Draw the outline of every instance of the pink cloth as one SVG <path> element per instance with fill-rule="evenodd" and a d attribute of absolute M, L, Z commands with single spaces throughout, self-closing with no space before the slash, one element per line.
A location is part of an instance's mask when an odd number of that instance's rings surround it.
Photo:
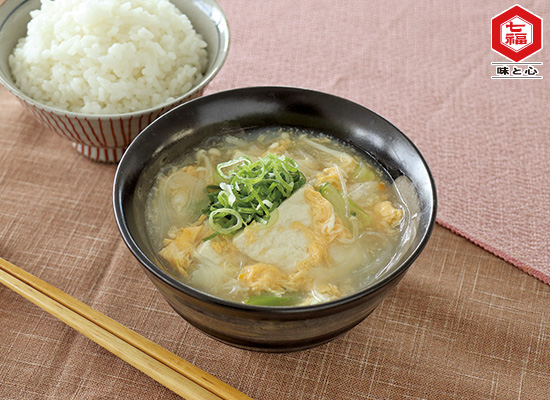
<path fill-rule="evenodd" d="M 307 351 L 281 354 L 252 353 L 221 344 L 191 326 L 174 312 L 151 283 L 120 237 L 112 212 L 112 187 L 115 165 L 95 163 L 77 154 L 67 140 L 40 126 L 6 90 L 0 89 L 0 255 L 257 400 L 349 400 L 372 399 L 410 400 L 505 399 L 547 400 L 550 377 L 550 345 L 548 323 L 550 287 L 437 225 L 430 243 L 397 287 L 364 322 L 332 342 Z M 514 3 L 461 1 L 259 0 L 220 0 L 230 20 L 233 36 L 230 55 L 223 70 L 208 89 L 210 93 L 235 87 L 258 85 L 293 85 L 331 92 L 362 104 L 387 117 L 415 141 L 431 165 L 439 190 L 439 220 L 498 252 L 514 258 L 543 276 L 548 260 L 548 185 L 543 185 L 548 168 L 548 49 L 531 58 L 541 62 L 542 81 L 491 81 L 494 69 L 489 62 L 504 59 L 490 50 L 489 18 Z M 182 400 L 178 396 L 0 284 L 0 400 L 120 399 Z M 524 5 L 550 19 L 550 1 L 532 0 Z"/>
<path fill-rule="evenodd" d="M 525 60 L 545 63 L 536 66 L 544 79 L 515 81 L 491 79 L 496 67 L 490 63 L 510 61 L 491 50 L 491 18 L 513 5 L 504 1 L 419 2 L 411 0 L 388 1 L 374 7 L 369 2 L 316 0 L 313 10 L 310 1 L 249 1 L 245 13 L 241 2 L 220 0 L 230 23 L 232 38 L 230 53 L 223 69 L 207 89 L 207 93 L 239 87 L 266 85 L 298 86 L 332 93 L 364 105 L 392 122 L 415 142 L 428 161 L 436 181 L 439 198 L 438 222 L 545 282 L 550 284 L 550 253 L 546 247 L 550 242 L 550 187 L 546 175 L 550 169 L 550 86 L 550 63 L 548 47 Z M 543 18 L 550 18 L 550 1 L 533 1 L 523 6 Z M 546 26 L 542 32 L 550 39 Z"/>

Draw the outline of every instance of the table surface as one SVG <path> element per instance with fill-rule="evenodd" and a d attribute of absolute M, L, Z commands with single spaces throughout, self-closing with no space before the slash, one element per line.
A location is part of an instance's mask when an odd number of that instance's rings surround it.
<path fill-rule="evenodd" d="M 175 314 L 152 285 L 120 238 L 112 212 L 111 191 L 116 165 L 95 163 L 75 153 L 69 142 L 39 125 L 3 87 L 0 91 L 0 256 L 59 288 L 258 400 L 336 399 L 547 399 L 550 374 L 550 286 L 437 224 L 429 244 L 397 287 L 365 321 L 333 342 L 305 351 L 281 354 L 256 353 L 233 348 L 204 335 Z M 177 399 L 176 395 L 2 285 L 0 295 L 0 399 Z M 231 88 L 223 73 L 209 91 Z"/>

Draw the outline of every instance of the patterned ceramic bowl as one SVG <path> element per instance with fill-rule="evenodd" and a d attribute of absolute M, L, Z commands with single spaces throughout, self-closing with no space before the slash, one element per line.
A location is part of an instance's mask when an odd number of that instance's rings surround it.
<path fill-rule="evenodd" d="M 205 87 L 217 74 L 225 61 L 229 47 L 229 29 L 223 12 L 214 0 L 175 0 L 171 1 L 188 16 L 197 32 L 201 34 L 207 45 L 209 60 L 206 73 L 201 81 L 194 87 L 171 102 L 147 109 L 129 113 L 96 115 L 68 112 L 41 104 L 26 95 L 17 87 L 11 74 L 8 59 L 19 38 L 26 36 L 26 26 L 30 19 L 29 13 L 33 10 L 40 8 L 40 0 L 7 0 L 0 8 L 0 78 L 0 82 L 17 97 L 23 105 L 40 123 L 60 135 L 70 140 L 75 150 L 92 160 L 106 162 L 118 162 L 126 148 L 142 129 L 168 110 L 191 99 L 201 96 Z"/>

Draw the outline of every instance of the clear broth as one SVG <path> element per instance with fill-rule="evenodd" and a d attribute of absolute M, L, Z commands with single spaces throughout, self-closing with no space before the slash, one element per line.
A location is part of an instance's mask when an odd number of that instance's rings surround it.
<path fill-rule="evenodd" d="M 371 285 L 391 271 L 407 247 L 413 232 L 416 212 L 410 210 L 390 175 L 373 158 L 367 158 L 353 148 L 325 135 L 285 128 L 259 131 L 254 134 L 225 136 L 211 140 L 202 147 L 188 152 L 180 161 L 164 167 L 157 176 L 146 206 L 147 231 L 153 245 L 160 253 L 164 269 L 181 281 L 197 289 L 223 299 L 243 303 L 262 296 L 276 300 L 272 305 L 309 305 L 335 300 Z M 367 226 L 361 225 L 348 209 L 348 234 L 330 241 L 318 230 L 310 229 L 328 249 L 318 263 L 297 259 L 294 266 L 279 263 L 290 250 L 284 248 L 274 249 L 263 243 L 269 254 L 281 254 L 270 260 L 259 260 L 249 254 L 259 251 L 249 251 L 255 244 L 237 237 L 245 233 L 213 238 L 207 246 L 200 236 L 194 239 L 185 268 L 162 255 L 167 243 L 174 243 L 179 230 L 196 224 L 208 202 L 205 186 L 216 183 L 216 164 L 246 155 L 254 160 L 267 152 L 283 154 L 297 162 L 309 185 L 318 190 L 322 183 L 329 182 L 338 188 L 342 195 L 354 201 L 369 216 L 371 223 Z M 283 236 L 293 237 L 292 227 L 278 227 L 282 236 L 271 241 L 284 243 Z M 264 275 L 259 267 L 251 275 L 249 266 L 269 264 Z M 266 232 L 253 232 L 255 238 L 261 242 Z M 306 203 L 310 206 L 308 212 L 313 215 L 318 204 Z M 334 213 L 334 220 L 341 229 L 342 220 Z M 278 298 L 293 298 L 288 303 L 277 302 Z M 309 258 L 313 258 L 310 241 L 307 246 Z M 236 254 L 234 240 L 241 245 Z M 202 234 L 210 233 L 207 226 Z M 270 282 L 258 284 L 263 279 Z"/>

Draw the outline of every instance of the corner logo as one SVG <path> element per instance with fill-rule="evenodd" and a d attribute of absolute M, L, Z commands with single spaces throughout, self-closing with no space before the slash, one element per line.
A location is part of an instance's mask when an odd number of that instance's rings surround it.
<path fill-rule="evenodd" d="M 518 5 L 516 5 L 495 16 L 492 20 L 491 29 L 492 50 L 515 62 L 519 62 L 541 50 L 543 46 L 542 39 L 542 18 L 525 9 Z"/>

